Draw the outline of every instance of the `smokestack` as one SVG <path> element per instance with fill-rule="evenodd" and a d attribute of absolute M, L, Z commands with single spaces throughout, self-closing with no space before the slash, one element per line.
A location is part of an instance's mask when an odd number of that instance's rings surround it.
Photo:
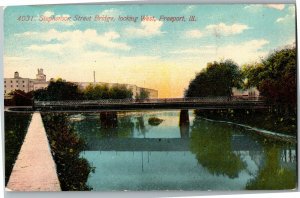
<path fill-rule="evenodd" d="M 95 71 L 93 71 L 94 81 L 94 83 L 96 83 L 95 76 Z"/>

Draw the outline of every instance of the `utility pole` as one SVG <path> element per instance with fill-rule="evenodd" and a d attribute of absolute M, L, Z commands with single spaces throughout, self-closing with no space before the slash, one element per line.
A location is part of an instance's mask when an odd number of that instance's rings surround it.
<path fill-rule="evenodd" d="M 94 81 L 94 85 L 96 82 L 95 75 L 95 71 L 93 71 Z"/>

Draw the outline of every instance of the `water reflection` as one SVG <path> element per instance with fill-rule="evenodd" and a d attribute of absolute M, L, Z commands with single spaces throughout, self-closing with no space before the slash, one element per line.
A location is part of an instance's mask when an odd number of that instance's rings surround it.
<path fill-rule="evenodd" d="M 190 129 L 189 114 L 188 110 L 181 110 L 180 113 L 179 124 L 181 137 L 184 138 L 189 138 Z"/>
<path fill-rule="evenodd" d="M 246 184 L 246 189 L 271 190 L 288 189 L 292 189 L 296 188 L 296 180 L 297 178 L 295 172 L 296 172 L 295 167 L 295 163 L 296 154 L 292 155 L 292 151 L 291 148 L 284 148 L 283 150 L 274 145 L 266 144 L 264 145 L 265 161 L 265 165 L 261 166 L 257 173 L 255 177 Z M 289 155 L 286 155 L 288 151 Z"/>
<path fill-rule="evenodd" d="M 144 117 L 143 116 L 140 116 L 136 117 L 136 119 L 137 121 L 135 125 L 136 126 L 136 130 L 142 134 L 144 138 L 146 137 L 146 133 L 149 129 L 146 128 L 144 121 Z"/>
<path fill-rule="evenodd" d="M 227 124 L 207 121 L 199 118 L 195 118 L 192 112 L 185 112 L 188 116 L 179 111 L 164 111 L 148 112 L 122 112 L 117 114 L 117 125 L 109 127 L 101 122 L 98 114 L 87 114 L 85 120 L 72 123 L 79 134 L 87 140 L 87 149 L 81 155 L 96 167 L 95 172 L 90 175 L 88 182 L 95 190 L 232 190 L 255 189 L 285 189 L 296 185 L 296 160 L 284 160 L 291 158 L 289 154 L 295 152 L 295 145 L 290 145 L 291 152 L 281 143 L 266 141 L 255 134 L 247 133 L 241 129 Z M 152 117 L 156 117 L 164 120 L 159 126 L 152 126 L 146 121 Z M 273 175 L 276 181 L 270 182 Z"/>
<path fill-rule="evenodd" d="M 192 128 L 191 139 L 191 151 L 196 154 L 196 158 L 201 165 L 206 168 L 213 174 L 220 175 L 226 175 L 230 178 L 236 178 L 241 171 L 246 168 L 246 163 L 242 160 L 240 155 L 233 152 L 235 150 L 232 146 L 232 128 L 227 125 L 220 125 L 210 122 L 206 122 L 197 118 L 196 119 Z"/>

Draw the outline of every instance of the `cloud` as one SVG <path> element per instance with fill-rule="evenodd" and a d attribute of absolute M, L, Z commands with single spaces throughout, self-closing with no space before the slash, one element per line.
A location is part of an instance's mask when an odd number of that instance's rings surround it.
<path fill-rule="evenodd" d="M 196 6 L 194 5 L 188 5 L 190 6 L 186 6 L 184 10 L 182 10 L 182 14 L 190 14 L 194 9 L 195 11 Z"/>
<path fill-rule="evenodd" d="M 50 11 L 46 11 L 41 15 L 48 17 L 50 17 L 54 15 L 54 12 Z"/>
<path fill-rule="evenodd" d="M 50 18 L 51 17 L 59 18 L 64 17 L 62 18 L 67 18 L 72 17 L 68 14 L 62 14 L 56 15 L 53 11 L 47 10 L 49 11 L 46 11 L 39 16 Z M 64 21 L 58 20 L 51 20 L 47 23 L 52 24 L 60 24 L 70 26 L 75 24 L 75 22 L 71 20 L 62 20 Z"/>
<path fill-rule="evenodd" d="M 35 45 L 31 45 L 26 48 L 32 51 L 37 51 L 42 52 L 44 51 L 54 53 L 63 53 L 61 52 L 65 49 L 65 45 L 61 44 L 49 44 L 37 45 L 33 44 Z"/>
<path fill-rule="evenodd" d="M 201 38 L 205 36 L 209 36 L 213 35 L 218 37 L 223 36 L 227 36 L 239 34 L 243 33 L 246 30 L 251 28 L 248 25 L 236 23 L 231 25 L 228 25 L 224 23 L 220 23 L 218 24 L 211 24 L 206 26 L 203 31 L 202 31 L 198 29 L 194 29 L 185 31 L 184 36 L 184 37 L 189 38 L 198 39 L 196 38 Z"/>
<path fill-rule="evenodd" d="M 285 6 L 284 4 L 251 4 L 246 6 L 243 8 L 249 11 L 254 12 L 262 11 L 263 8 L 268 8 L 275 9 L 280 11 L 284 10 Z"/>
<path fill-rule="evenodd" d="M 133 27 L 127 28 L 124 30 L 128 33 L 127 34 L 133 37 L 148 37 L 160 35 L 164 32 L 161 31 L 161 28 L 163 24 L 163 22 L 156 19 L 154 20 L 156 21 L 142 21 L 140 27 Z"/>
<path fill-rule="evenodd" d="M 290 6 L 288 10 L 288 14 L 285 15 L 285 16 L 277 18 L 276 23 L 282 23 L 291 22 L 295 22 L 295 8 L 294 6 Z"/>
<path fill-rule="evenodd" d="M 112 16 L 116 17 L 122 13 L 120 10 L 113 8 L 109 9 L 107 9 L 102 11 L 102 12 L 99 13 L 100 16 Z"/>
<path fill-rule="evenodd" d="M 285 5 L 283 4 L 267 4 L 264 6 L 278 10 L 283 10 L 285 7 Z"/>
<path fill-rule="evenodd" d="M 269 53 L 266 51 L 262 50 L 264 46 L 268 44 L 269 42 L 268 40 L 262 39 L 255 40 L 246 41 L 238 44 L 232 44 L 221 46 L 204 46 L 197 48 L 191 48 L 173 51 L 172 50 L 171 54 L 187 54 L 194 55 L 189 57 L 196 57 L 196 59 L 200 59 L 199 62 L 203 62 L 201 59 L 205 59 L 205 61 L 216 61 L 216 60 L 225 58 L 227 59 L 231 59 L 239 64 L 242 64 L 250 61 L 254 61 L 260 59 L 258 58 L 263 57 L 267 55 Z"/>
<path fill-rule="evenodd" d="M 245 29 L 246 30 L 250 28 L 248 26 L 244 24 L 240 24 L 236 23 L 237 24 L 228 25 L 224 23 L 220 23 L 218 24 L 214 24 L 206 26 L 206 30 L 210 32 L 208 33 L 212 33 L 216 36 L 222 36 L 222 35 L 226 36 L 238 34 L 242 33 Z"/>
<path fill-rule="evenodd" d="M 200 55 L 207 54 L 212 54 L 216 52 L 216 46 L 212 46 L 212 45 L 210 46 L 201 46 L 201 48 L 191 48 L 180 50 L 171 51 L 170 53 L 173 54 L 194 54 L 192 55 L 196 54 Z"/>
<path fill-rule="evenodd" d="M 84 31 L 79 30 L 69 31 L 64 31 L 60 32 L 55 29 L 52 29 L 46 32 L 26 32 L 19 34 L 15 34 L 15 36 L 24 38 L 29 39 L 39 40 L 49 42 L 54 41 L 58 43 L 49 43 L 37 45 L 30 45 L 27 49 L 35 51 L 46 51 L 54 53 L 61 53 L 69 51 L 73 49 L 78 49 L 82 50 L 89 45 L 94 45 L 112 49 L 129 50 L 132 48 L 125 43 L 116 41 L 121 37 L 117 32 L 112 31 L 106 32 L 102 34 L 98 34 L 96 30 L 92 29 L 88 29 Z"/>
<path fill-rule="evenodd" d="M 199 30 L 195 29 L 196 30 L 189 30 L 185 32 L 185 36 L 189 38 L 199 38 L 203 37 L 204 34 Z"/>

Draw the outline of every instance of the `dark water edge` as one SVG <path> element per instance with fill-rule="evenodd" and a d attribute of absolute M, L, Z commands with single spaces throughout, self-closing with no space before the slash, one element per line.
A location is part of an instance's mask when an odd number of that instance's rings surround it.
<path fill-rule="evenodd" d="M 4 112 L 5 134 L 5 185 L 7 185 L 10 176 L 14 165 L 22 145 L 27 132 L 28 127 L 31 119 L 32 114 L 30 113 L 21 113 L 21 114 L 10 112 Z"/>
<path fill-rule="evenodd" d="M 269 112 L 268 110 L 262 109 L 263 110 L 255 109 L 257 110 L 251 109 L 237 109 L 235 110 L 231 109 L 226 110 L 194 110 L 195 115 L 205 118 L 217 121 L 227 121 L 233 123 L 247 125 L 254 128 L 258 128 L 262 130 L 271 131 L 275 132 L 279 134 L 283 134 L 292 136 L 297 137 L 297 119 L 296 115 L 289 115 L 287 116 L 279 115 L 273 112 Z"/>
<path fill-rule="evenodd" d="M 235 126 L 247 133 L 254 133 L 262 137 L 263 138 L 270 138 L 272 141 L 272 139 L 275 141 L 281 141 L 289 143 L 296 144 L 297 142 L 297 137 L 292 135 L 288 135 L 284 133 L 270 131 L 254 127 L 248 125 L 242 124 L 237 123 L 223 120 L 219 120 L 209 119 L 204 117 L 200 117 L 201 119 L 213 122 L 223 123 Z"/>

